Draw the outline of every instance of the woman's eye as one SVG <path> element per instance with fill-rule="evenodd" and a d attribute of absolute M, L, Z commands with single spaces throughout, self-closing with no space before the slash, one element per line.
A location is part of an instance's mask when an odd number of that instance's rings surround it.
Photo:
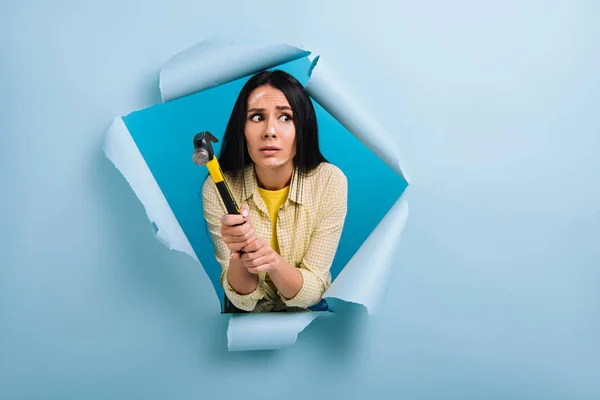
<path fill-rule="evenodd" d="M 280 120 L 282 120 L 286 122 L 292 121 L 292 117 L 288 114 L 283 114 L 282 116 L 281 114 Z"/>
<path fill-rule="evenodd" d="M 263 118 L 261 114 L 253 114 L 250 118 L 250 120 L 255 122 L 259 122 L 263 120 Z"/>

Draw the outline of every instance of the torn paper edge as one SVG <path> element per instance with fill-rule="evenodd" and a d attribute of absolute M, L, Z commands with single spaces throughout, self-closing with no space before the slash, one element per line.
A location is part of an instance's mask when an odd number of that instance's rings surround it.
<path fill-rule="evenodd" d="M 184 252 L 197 261 L 199 260 L 169 205 L 165 197 L 133 139 L 126 125 L 121 117 L 116 117 L 108 130 L 104 140 L 103 149 L 106 156 L 123 175 L 144 207 L 148 218 L 154 229 L 156 238 L 168 248 Z"/>
<path fill-rule="evenodd" d="M 404 193 L 390 209 L 336 278 L 325 293 L 323 298 L 332 298 L 363 305 L 371 314 L 375 311 L 385 291 L 385 285 L 391 272 L 393 262 L 392 258 L 408 218 L 408 206 Z M 319 55 L 312 60 L 308 73 L 310 78 L 306 85 L 306 89 L 313 99 L 325 109 L 349 131 L 408 183 L 408 179 L 401 167 L 399 152 L 396 144 L 380 123 L 369 115 L 359 101 L 348 93 L 335 79 L 335 75 Z M 365 274 L 366 265 L 369 273 Z"/>
<path fill-rule="evenodd" d="M 293 346 L 297 340 L 299 334 L 317 318 L 322 317 L 333 316 L 330 312 L 319 311 L 317 312 L 277 313 L 243 314 L 234 314 L 229 317 L 229 321 L 227 333 L 228 345 L 228 351 L 269 350 L 274 350 L 283 348 Z"/>
<path fill-rule="evenodd" d="M 323 295 L 325 299 L 332 298 L 363 305 L 370 314 L 374 313 L 384 298 L 394 261 L 393 257 L 397 254 L 398 245 L 408 217 L 408 205 L 404 192 L 346 265 L 328 289 Z"/>
<path fill-rule="evenodd" d="M 310 52 L 295 46 L 283 43 L 258 45 L 247 41 L 243 44 L 218 37 L 214 37 L 203 41 L 177 54 L 168 60 L 160 71 L 159 84 L 162 101 L 166 102 L 230 82 L 247 76 L 250 71 L 258 71 L 274 67 L 307 56 Z"/>
<path fill-rule="evenodd" d="M 410 183 L 408 176 L 402 168 L 398 146 L 391 138 L 389 134 L 383 126 L 365 110 L 360 101 L 353 96 L 334 78 L 336 75 L 326 61 L 320 55 L 313 58 L 308 73 L 310 78 L 305 87 L 310 96 L 335 118 L 351 133 L 408 183 Z"/>

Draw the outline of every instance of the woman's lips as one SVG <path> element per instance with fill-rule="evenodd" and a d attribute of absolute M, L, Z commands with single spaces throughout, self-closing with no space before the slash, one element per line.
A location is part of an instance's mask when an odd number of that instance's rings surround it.
<path fill-rule="evenodd" d="M 274 149 L 261 149 L 260 152 L 264 155 L 265 155 L 269 156 L 274 155 L 280 151 L 280 149 L 276 149 L 272 148 Z"/>

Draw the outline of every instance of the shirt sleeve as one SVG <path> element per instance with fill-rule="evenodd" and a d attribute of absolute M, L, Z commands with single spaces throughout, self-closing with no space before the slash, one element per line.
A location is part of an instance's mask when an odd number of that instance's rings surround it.
<path fill-rule="evenodd" d="M 265 294 L 263 289 L 264 285 L 265 274 L 259 274 L 259 281 L 256 291 L 243 295 L 235 291 L 228 282 L 227 275 L 230 259 L 230 250 L 222 239 L 220 231 L 221 227 L 220 218 L 228 213 L 221 199 L 215 184 L 210 178 L 207 178 L 202 188 L 202 192 L 204 215 L 213 243 L 215 253 L 215 257 L 221 266 L 221 270 L 220 281 L 226 296 L 237 308 L 247 311 L 252 311 L 260 299 L 264 298 Z"/>
<path fill-rule="evenodd" d="M 333 262 L 340 240 L 347 213 L 348 182 L 346 177 L 339 168 L 330 177 L 319 214 L 319 223 L 310 236 L 309 244 L 306 252 L 298 267 L 303 277 L 303 285 L 294 298 L 287 299 L 280 294 L 281 299 L 288 307 L 299 307 L 306 308 L 316 304 L 321 300 L 324 293 L 331 284 L 330 268 Z"/>

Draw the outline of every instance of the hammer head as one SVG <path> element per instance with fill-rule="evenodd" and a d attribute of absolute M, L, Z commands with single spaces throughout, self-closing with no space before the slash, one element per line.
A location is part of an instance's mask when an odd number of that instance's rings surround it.
<path fill-rule="evenodd" d="M 194 152 L 192 158 L 194 163 L 200 166 L 203 166 L 214 157 L 214 152 L 212 148 L 212 142 L 219 142 L 209 131 L 205 131 L 195 135 L 193 140 L 194 148 Z"/>

